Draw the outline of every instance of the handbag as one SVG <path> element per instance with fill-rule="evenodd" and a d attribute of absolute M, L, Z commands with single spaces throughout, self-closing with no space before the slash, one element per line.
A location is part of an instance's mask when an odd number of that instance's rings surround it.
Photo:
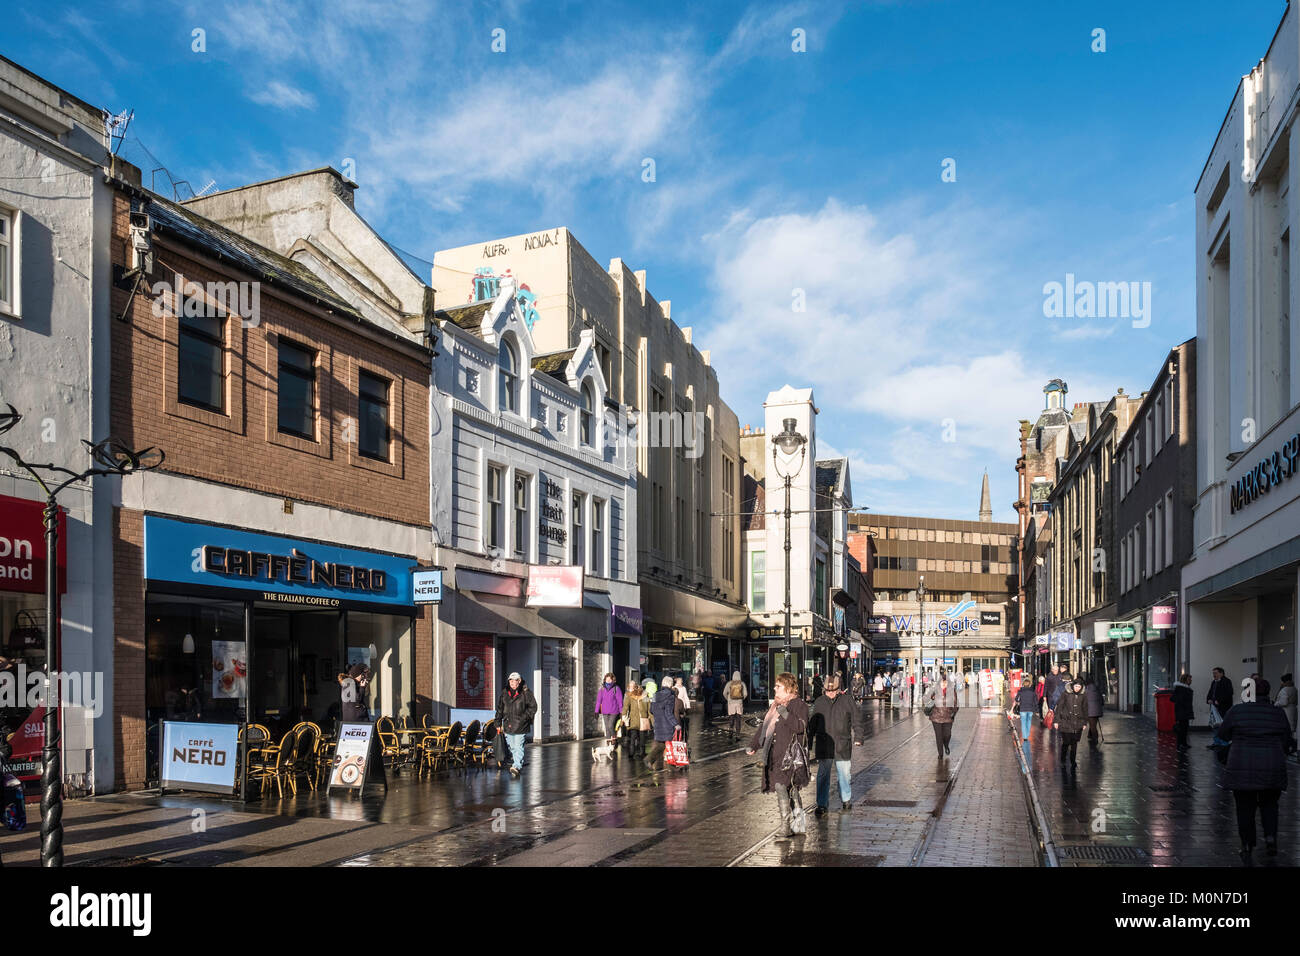
<path fill-rule="evenodd" d="M 1208 721 L 1209 728 L 1216 728 L 1223 723 L 1223 718 L 1216 704 L 1211 703 Z"/>
<path fill-rule="evenodd" d="M 1043 720 L 1044 726 L 1049 729 L 1053 727 L 1055 721 L 1054 712 L 1053 710 L 1049 710 Z"/>
<path fill-rule="evenodd" d="M 682 731 L 680 727 L 674 731 L 674 737 L 666 743 L 664 761 L 666 765 L 684 767 L 689 765 L 689 759 L 687 743 L 682 738 Z"/>

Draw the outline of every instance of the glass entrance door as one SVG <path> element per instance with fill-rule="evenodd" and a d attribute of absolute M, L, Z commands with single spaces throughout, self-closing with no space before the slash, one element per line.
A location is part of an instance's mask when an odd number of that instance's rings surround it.
<path fill-rule="evenodd" d="M 336 674 L 345 669 L 341 656 L 340 624 L 341 613 L 337 611 L 287 611 L 257 607 L 254 613 L 252 720 L 266 725 L 278 737 L 301 720 L 311 720 L 328 732 L 341 706 Z"/>

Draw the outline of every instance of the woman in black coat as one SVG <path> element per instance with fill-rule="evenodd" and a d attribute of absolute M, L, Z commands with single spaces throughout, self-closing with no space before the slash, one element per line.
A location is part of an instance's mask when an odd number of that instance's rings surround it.
<path fill-rule="evenodd" d="M 774 681 L 774 700 L 753 738 L 747 751 L 750 756 L 761 750 L 763 754 L 763 771 L 762 792 L 776 792 L 782 824 L 786 837 L 806 831 L 800 791 L 810 780 L 807 751 L 803 750 L 801 761 L 786 760 L 795 756 L 790 747 L 797 739 L 802 745 L 808 726 L 810 709 L 799 696 L 798 680 L 791 673 L 781 673 Z"/>
<path fill-rule="evenodd" d="M 1249 866 L 1256 841 L 1255 813 L 1258 808 L 1262 821 L 1268 856 L 1277 856 L 1278 806 L 1281 791 L 1287 788 L 1285 746 L 1290 736 L 1290 726 L 1283 711 L 1273 706 L 1269 699 L 1270 684 L 1261 678 L 1255 681 L 1255 700 L 1237 704 L 1230 708 L 1223 723 L 1217 728 L 1218 737 L 1231 743 L 1223 782 L 1226 788 L 1232 790 L 1236 807 L 1243 863 Z"/>
<path fill-rule="evenodd" d="M 1192 676 L 1184 671 L 1175 683 L 1172 691 L 1171 700 L 1174 707 L 1175 727 L 1177 738 L 1177 748 L 1179 752 L 1185 752 L 1189 749 L 1188 740 L 1188 727 L 1194 716 L 1192 684 Z"/>

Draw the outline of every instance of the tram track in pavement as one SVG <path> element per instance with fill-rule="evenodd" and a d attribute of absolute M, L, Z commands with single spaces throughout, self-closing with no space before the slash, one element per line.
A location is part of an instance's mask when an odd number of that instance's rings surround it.
<path fill-rule="evenodd" d="M 922 866 L 927 851 L 949 797 L 953 790 L 963 765 L 984 725 L 982 709 L 981 713 L 969 738 L 955 765 L 951 768 L 947 781 L 938 801 L 930 813 L 908 863 L 908 867 L 917 867 Z"/>

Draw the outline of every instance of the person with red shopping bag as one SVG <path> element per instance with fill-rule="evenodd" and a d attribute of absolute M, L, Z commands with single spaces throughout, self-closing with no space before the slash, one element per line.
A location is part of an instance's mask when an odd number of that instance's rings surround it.
<path fill-rule="evenodd" d="M 651 719 L 654 741 L 646 761 L 652 770 L 663 770 L 665 763 L 665 752 L 676 731 L 680 725 L 680 702 L 669 680 L 665 680 L 663 685 L 655 695 L 651 704 Z"/>

